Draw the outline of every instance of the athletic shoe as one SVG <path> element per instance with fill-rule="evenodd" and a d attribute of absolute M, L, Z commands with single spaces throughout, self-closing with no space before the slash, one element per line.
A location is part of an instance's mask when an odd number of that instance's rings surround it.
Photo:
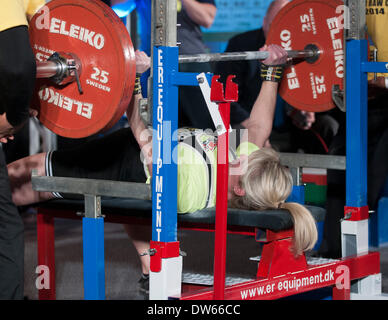
<path fill-rule="evenodd" d="M 145 294 L 149 294 L 149 275 L 142 274 L 142 275 L 138 282 L 139 284 L 139 291 Z"/>

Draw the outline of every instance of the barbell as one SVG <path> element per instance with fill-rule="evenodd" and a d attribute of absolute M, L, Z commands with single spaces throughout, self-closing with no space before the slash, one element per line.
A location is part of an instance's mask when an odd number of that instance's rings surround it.
<path fill-rule="evenodd" d="M 37 61 L 37 83 L 32 106 L 39 111 L 38 116 L 43 125 L 59 135 L 72 138 L 81 138 L 109 129 L 120 119 L 130 101 L 134 86 L 136 69 L 134 51 L 131 39 L 124 25 L 111 8 L 99 1 L 85 0 L 53 0 L 47 4 L 46 10 L 37 13 L 31 21 L 29 30 L 31 45 Z M 286 68 L 279 92 L 284 99 L 294 107 L 303 110 L 320 112 L 334 108 L 331 92 L 333 85 L 343 87 L 344 66 L 343 59 L 343 32 L 340 26 L 341 16 L 335 10 L 341 4 L 341 0 L 294 0 L 284 7 L 272 22 L 266 43 L 273 43 L 283 46 L 294 63 Z M 262 51 L 242 52 L 184 55 L 179 56 L 179 63 L 246 60 L 265 60 L 268 56 L 268 52 Z M 293 48 L 304 48 L 297 51 Z"/>
<path fill-rule="evenodd" d="M 228 61 L 255 60 L 264 60 L 268 58 L 270 54 L 266 51 L 247 51 L 243 52 L 238 52 L 216 53 L 201 54 L 189 55 L 179 55 L 178 61 L 180 64 L 185 63 L 198 63 Z M 303 50 L 287 50 L 287 54 L 289 58 L 302 58 L 308 61 L 313 61 L 318 58 L 320 53 L 318 48 L 314 45 L 310 45 Z"/>

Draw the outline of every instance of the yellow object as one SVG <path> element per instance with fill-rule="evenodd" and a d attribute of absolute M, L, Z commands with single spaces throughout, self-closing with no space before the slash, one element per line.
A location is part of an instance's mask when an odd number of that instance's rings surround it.
<path fill-rule="evenodd" d="M 45 0 L 24 0 L 24 5 L 26 14 L 32 16 L 37 12 L 39 8 L 46 4 Z"/>
<path fill-rule="evenodd" d="M 28 26 L 28 23 L 26 15 L 32 16 L 41 6 L 45 5 L 45 0 L 0 0 L 0 31 L 2 31 L 18 26 L 24 25 Z"/>
<path fill-rule="evenodd" d="M 375 47 L 377 47 L 377 61 L 384 62 L 388 62 L 388 2 L 380 0 L 366 0 L 366 19 L 368 30 L 369 37 L 371 38 Z M 382 74 L 377 74 L 377 76 L 388 76 L 388 73 Z M 368 74 L 368 79 L 372 79 L 374 75 L 372 74 Z"/>
<path fill-rule="evenodd" d="M 209 207 L 214 207 L 216 202 L 217 157 L 217 147 L 212 138 L 206 134 L 196 135 L 197 143 L 207 146 L 204 149 L 207 154 L 208 164 L 203 156 L 195 149 L 185 144 L 178 144 L 178 190 L 177 197 L 178 213 L 194 212 Z M 249 156 L 253 152 L 260 149 L 251 142 L 242 142 L 238 148 L 236 153 L 238 157 L 244 154 Z M 232 159 L 232 154 L 230 153 L 228 158 Z M 211 170 L 208 169 L 210 165 Z"/>
<path fill-rule="evenodd" d="M 27 18 L 26 18 L 24 2 L 23 0 L 0 0 L 0 31 L 4 31 L 4 30 L 18 26 L 24 25 L 28 26 Z"/>
<path fill-rule="evenodd" d="M 173 154 L 172 162 L 177 160 L 177 210 L 179 214 L 193 212 L 209 207 L 215 207 L 216 198 L 217 156 L 217 144 L 213 137 L 204 133 L 195 135 L 196 143 L 203 146 L 202 150 L 206 153 L 207 157 L 205 157 L 195 148 L 185 143 L 178 143 L 177 154 Z M 244 155 L 249 155 L 253 152 L 260 149 L 256 145 L 250 142 L 243 142 L 238 147 L 236 153 L 237 157 Z M 147 181 L 146 183 L 150 183 L 151 179 L 147 166 L 144 165 Z M 229 159 L 234 158 L 230 152 Z"/>
<path fill-rule="evenodd" d="M 217 156 L 215 148 L 211 161 L 214 168 L 213 177 L 209 177 L 209 171 L 205 160 L 199 153 L 189 146 L 182 144 L 178 144 L 178 188 L 177 197 L 178 213 L 194 212 L 201 209 L 205 208 L 209 191 L 209 184 L 210 178 L 213 182 L 215 187 L 214 179 L 216 176 L 216 158 Z M 210 200 L 210 206 L 214 206 L 215 202 L 215 193 L 213 193 L 213 199 Z"/>
<path fill-rule="evenodd" d="M 249 156 L 252 152 L 259 150 L 259 147 L 252 143 L 247 141 L 245 141 L 240 144 L 237 149 L 236 152 L 237 157 L 240 157 L 241 155 L 245 155 Z"/>

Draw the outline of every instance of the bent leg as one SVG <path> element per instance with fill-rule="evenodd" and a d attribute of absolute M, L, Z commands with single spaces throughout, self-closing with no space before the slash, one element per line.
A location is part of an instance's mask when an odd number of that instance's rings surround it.
<path fill-rule="evenodd" d="M 51 192 L 39 192 L 32 189 L 31 176 L 32 169 L 36 169 L 39 175 L 46 175 L 45 168 L 45 161 L 46 153 L 38 154 L 23 158 L 11 163 L 7 166 L 10 182 L 13 202 L 18 206 L 27 205 L 44 201 L 54 198 Z"/>
<path fill-rule="evenodd" d="M 143 275 L 144 274 L 149 274 L 150 264 L 150 255 L 142 255 L 148 251 L 150 247 L 151 233 L 151 226 L 145 225 L 129 225 L 125 224 L 124 228 L 128 235 L 131 239 L 139 255 Z"/>

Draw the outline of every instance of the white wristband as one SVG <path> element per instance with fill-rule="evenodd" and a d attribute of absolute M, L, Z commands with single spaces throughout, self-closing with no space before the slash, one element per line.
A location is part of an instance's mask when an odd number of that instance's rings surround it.
<path fill-rule="evenodd" d="M 385 88 L 388 89 L 388 77 L 385 77 Z"/>

